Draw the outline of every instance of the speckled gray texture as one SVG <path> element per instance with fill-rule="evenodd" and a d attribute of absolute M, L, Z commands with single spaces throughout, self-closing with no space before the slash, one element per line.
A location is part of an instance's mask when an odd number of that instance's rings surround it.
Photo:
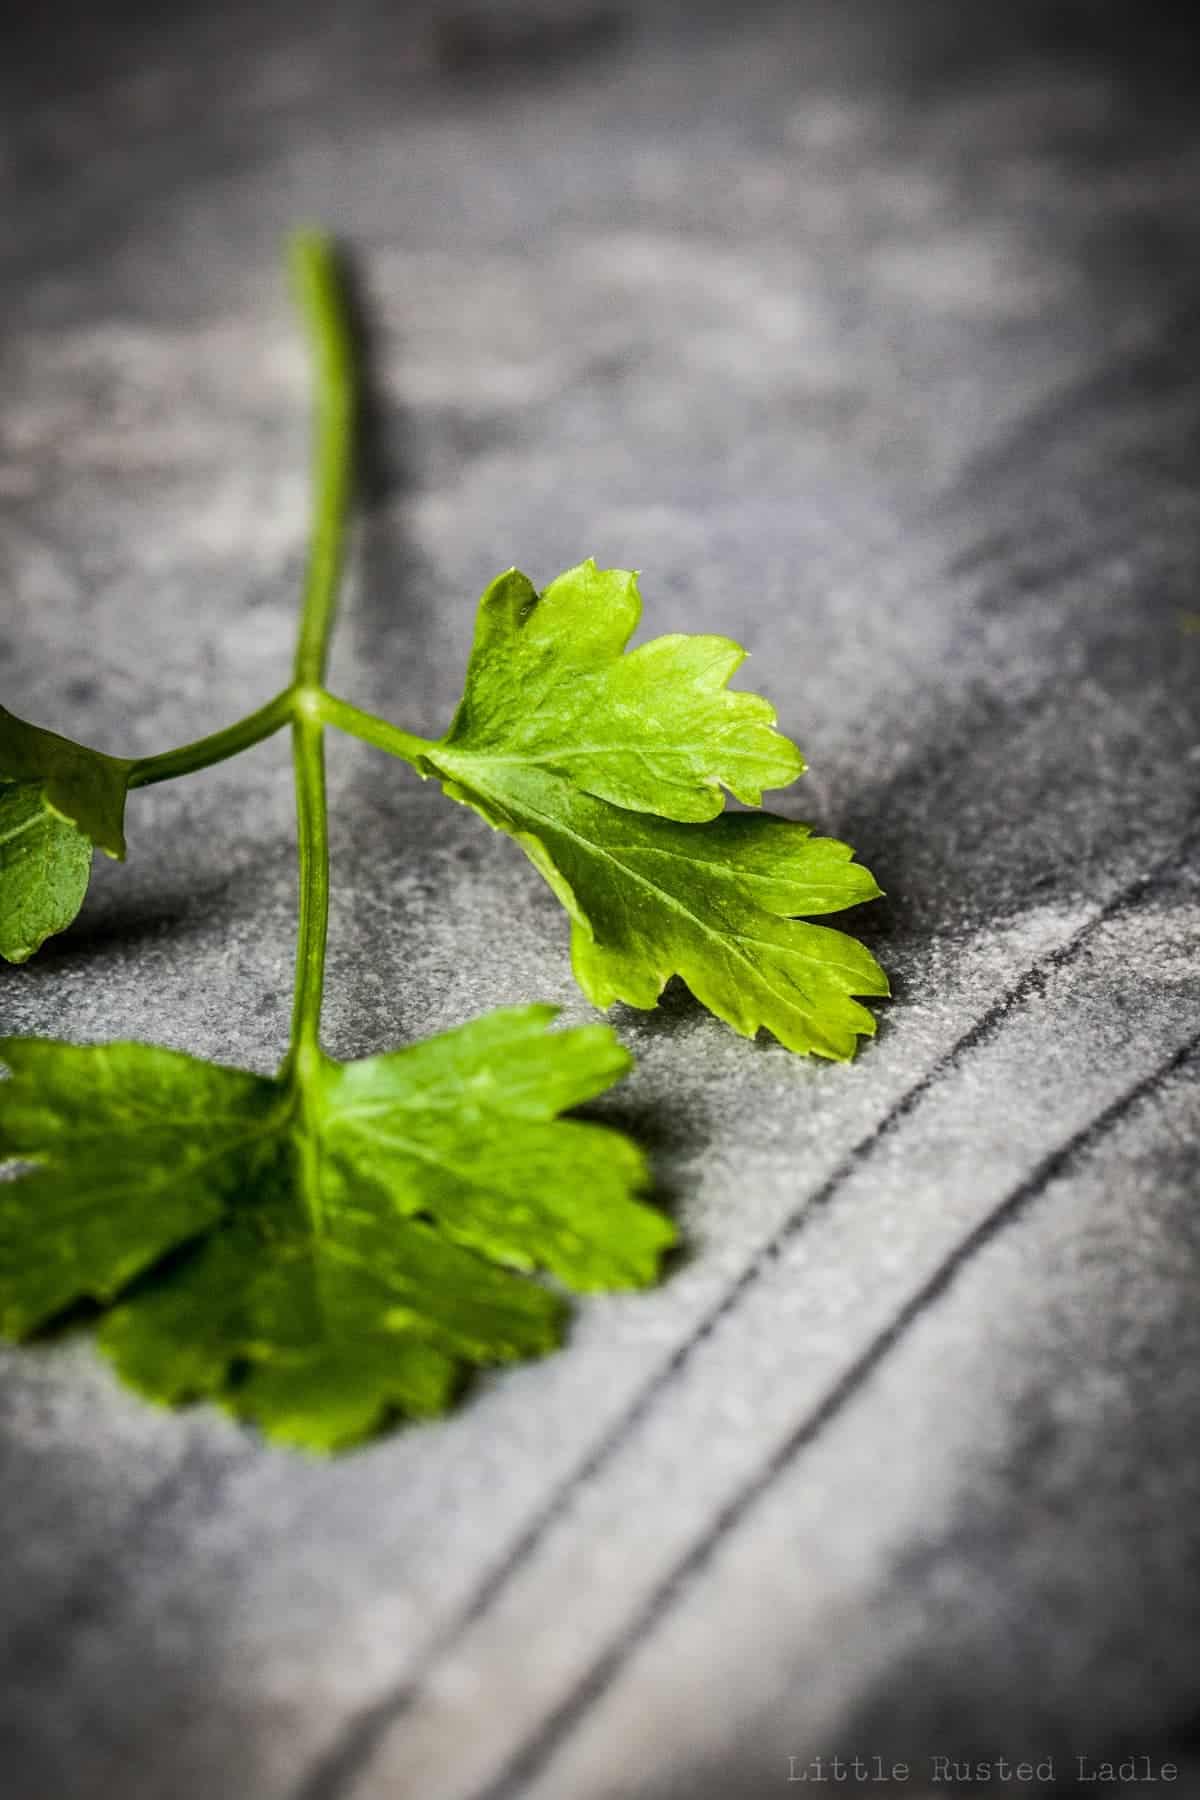
<path fill-rule="evenodd" d="M 658 1014 L 614 1013 L 639 1070 L 601 1109 L 646 1141 L 688 1249 L 661 1291 L 588 1302 L 563 1356 L 481 1382 L 456 1416 L 327 1465 L 275 1453 L 209 1411 L 162 1415 L 122 1392 L 82 1338 L 0 1358 L 3 1792 L 6 1800 L 682 1800 L 789 1792 L 789 1756 L 908 1756 L 919 1800 L 931 1755 L 1053 1757 L 1061 1790 L 1079 1754 L 1169 1757 L 1198 1792 L 1192 1719 L 1200 1654 L 1199 938 L 1200 140 L 1180 18 L 1170 7 L 825 0 L 739 8 L 539 6 L 537 28 L 362 0 L 28 20 L 2 70 L 0 684 L 17 710 L 122 752 L 156 749 L 218 725 L 272 692 L 288 660 L 305 523 L 306 374 L 275 256 L 279 232 L 298 217 L 331 220 L 355 245 L 371 329 L 373 401 L 368 499 L 335 660 L 337 688 L 426 732 L 449 716 L 480 586 L 512 561 L 541 581 L 583 554 L 641 568 L 651 628 L 732 631 L 813 767 L 785 808 L 853 840 L 890 893 L 859 925 L 895 978 L 877 1040 L 847 1069 L 739 1041 L 672 990 Z M 290 772 L 282 744 L 132 801 L 128 865 L 101 865 L 81 921 L 0 990 L 5 1029 L 144 1036 L 266 1070 L 286 1034 L 294 896 Z M 515 850 L 400 769 L 341 741 L 331 752 L 335 893 L 326 1039 L 345 1056 L 397 1043 L 501 1002 L 546 997 L 581 1018 L 559 908 Z"/>

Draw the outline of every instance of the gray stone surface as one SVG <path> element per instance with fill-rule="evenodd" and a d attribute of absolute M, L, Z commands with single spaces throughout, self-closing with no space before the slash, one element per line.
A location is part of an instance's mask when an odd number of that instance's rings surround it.
<path fill-rule="evenodd" d="M 673 991 L 658 1014 L 614 1013 L 640 1067 L 603 1109 L 645 1138 L 688 1250 L 660 1292 L 588 1302 L 563 1356 L 482 1382 L 456 1416 L 327 1465 L 272 1452 L 208 1410 L 163 1415 L 122 1392 L 82 1338 L 0 1358 L 3 1779 L 5 1799 L 670 1800 L 786 1792 L 789 1755 L 909 1756 L 918 1800 L 931 1757 L 1052 1756 L 1064 1791 L 1078 1755 L 1143 1753 L 1185 1765 L 1175 1792 L 1199 1792 L 1192 1719 L 1200 1654 L 1200 947 L 1197 942 L 1200 146 L 1181 15 L 1166 7 L 814 0 L 786 7 L 541 8 L 539 26 L 367 0 L 337 9 L 268 5 L 27 20 L 3 65 L 0 473 L 3 697 L 25 714 L 123 752 L 153 750 L 216 726 L 271 693 L 288 660 L 305 521 L 306 372 L 277 267 L 278 234 L 299 217 L 331 221 L 360 253 L 376 396 L 368 502 L 335 663 L 339 690 L 426 731 L 447 719 L 483 581 L 512 561 L 541 581 L 584 554 L 641 568 L 650 628 L 733 631 L 813 766 L 786 808 L 854 841 L 890 893 L 860 924 L 895 978 L 877 1041 L 845 1069 L 739 1041 Z M 282 744 L 133 801 L 127 866 L 102 865 L 77 927 L 0 987 L 5 1029 L 155 1039 L 267 1070 L 286 1034 L 294 895 L 290 775 Z M 366 750 L 334 747 L 335 889 L 327 1042 L 345 1056 L 397 1043 L 503 1002 L 543 996 L 580 1017 L 559 909 L 512 846 Z"/>

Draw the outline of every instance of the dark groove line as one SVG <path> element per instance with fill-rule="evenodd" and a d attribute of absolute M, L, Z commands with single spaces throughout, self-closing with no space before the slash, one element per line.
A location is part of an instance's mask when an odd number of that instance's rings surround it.
<path fill-rule="evenodd" d="M 1096 931 L 1129 907 L 1141 903 L 1185 860 L 1193 834 L 1190 829 L 1171 851 L 1112 895 L 1090 920 L 1032 964 L 898 1100 L 852 1148 L 822 1184 L 795 1207 L 577 1467 L 556 1488 L 470 1598 L 428 1645 L 421 1666 L 389 1691 L 351 1717 L 294 1791 L 293 1800 L 339 1800 L 369 1760 L 386 1732 L 414 1704 L 430 1672 L 507 1588 L 560 1514 L 605 1465 L 649 1413 L 701 1345 L 816 1211 L 829 1205 L 840 1188 L 915 1109 L 935 1085 L 975 1049 L 991 1040 L 1012 1012 L 1041 990 L 1049 973 L 1069 964 Z"/>
<path fill-rule="evenodd" d="M 621 1632 L 494 1780 L 474 1793 L 470 1800 L 519 1800 L 527 1782 L 539 1775 L 590 1708 L 610 1688 L 631 1652 L 655 1629 L 724 1542 L 797 1457 L 814 1442 L 871 1377 L 915 1322 L 950 1289 L 971 1260 L 1025 1213 L 1056 1177 L 1103 1139 L 1126 1114 L 1153 1095 L 1200 1051 L 1199 1031 L 1168 1058 L 1111 1103 L 1047 1157 L 981 1221 L 962 1240 L 818 1402 L 723 1508 L 640 1606 Z"/>

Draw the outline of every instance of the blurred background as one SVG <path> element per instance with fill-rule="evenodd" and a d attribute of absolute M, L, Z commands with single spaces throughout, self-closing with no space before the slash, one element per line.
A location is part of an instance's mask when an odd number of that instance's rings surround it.
<path fill-rule="evenodd" d="M 1200 639 L 1200 128 L 1192 7 L 1096 0 L 703 0 L 177 4 L 21 9 L 0 50 L 0 693 L 22 715 L 138 755 L 217 727 L 275 692 L 289 656 L 306 523 L 308 376 L 281 269 L 282 234 L 307 221 L 341 236 L 354 268 L 369 368 L 362 505 L 333 685 L 422 733 L 443 730 L 458 693 L 477 592 L 513 562 L 541 583 L 584 556 L 641 570 L 648 628 L 734 634 L 812 768 L 779 807 L 853 843 L 889 895 L 853 923 L 894 977 L 877 1041 L 847 1070 L 739 1042 L 672 989 L 657 1014 L 613 1013 L 639 1071 L 602 1109 L 645 1141 L 688 1253 L 659 1293 L 588 1301 L 562 1357 L 486 1379 L 453 1418 L 327 1465 L 282 1456 L 206 1410 L 159 1415 L 117 1388 L 82 1338 L 0 1355 L 0 1782 L 7 1800 L 634 1800 L 740 1800 L 788 1792 L 815 1756 L 869 1759 L 838 1792 L 1200 1794 L 1200 1285 L 1197 865 Z M 5 1030 L 155 1040 L 269 1070 L 286 1033 L 295 895 L 288 759 L 267 744 L 242 763 L 136 797 L 127 867 L 101 866 L 78 925 L 0 988 Z M 355 745 L 332 749 L 335 904 L 326 1033 L 336 1055 L 364 1055 L 509 1001 L 549 998 L 581 1018 L 558 907 L 513 849 Z M 999 1779 L 1000 1757 L 1043 1772 Z"/>

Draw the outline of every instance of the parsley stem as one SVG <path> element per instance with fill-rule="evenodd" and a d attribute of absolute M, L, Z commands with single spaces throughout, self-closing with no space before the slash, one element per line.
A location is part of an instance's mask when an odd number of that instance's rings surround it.
<path fill-rule="evenodd" d="M 299 918 L 290 1051 L 300 1069 L 318 1053 L 329 901 L 329 850 L 324 758 L 323 683 L 334 617 L 353 487 L 355 373 L 351 333 L 336 252 L 331 241 L 318 233 L 300 232 L 290 240 L 289 259 L 296 300 L 306 328 L 314 376 L 313 508 L 308 564 L 290 700 L 298 826 Z"/>
<path fill-rule="evenodd" d="M 293 717 L 293 692 L 288 688 L 280 692 L 259 709 L 220 731 L 174 749 L 134 761 L 129 776 L 129 786 L 134 789 L 184 776 L 235 756 L 275 733 Z"/>
<path fill-rule="evenodd" d="M 423 754 L 434 747 L 433 740 L 427 740 L 406 732 L 382 718 L 367 712 L 325 691 L 321 700 L 322 715 L 327 722 L 348 734 L 399 757 L 415 767 Z"/>
<path fill-rule="evenodd" d="M 297 714 L 293 724 L 293 755 L 297 809 L 299 866 L 299 914 L 290 1052 L 301 1055 L 318 1047 L 329 902 L 329 857 L 323 726 L 320 720 Z"/>
<path fill-rule="evenodd" d="M 353 444 L 355 424 L 355 378 L 353 344 L 336 249 L 329 238 L 311 231 L 300 231 L 290 241 L 289 258 L 294 294 L 307 332 L 315 379 L 314 500 L 305 593 L 294 666 L 295 686 L 317 688 L 323 684 L 338 591 L 353 484 Z"/>

